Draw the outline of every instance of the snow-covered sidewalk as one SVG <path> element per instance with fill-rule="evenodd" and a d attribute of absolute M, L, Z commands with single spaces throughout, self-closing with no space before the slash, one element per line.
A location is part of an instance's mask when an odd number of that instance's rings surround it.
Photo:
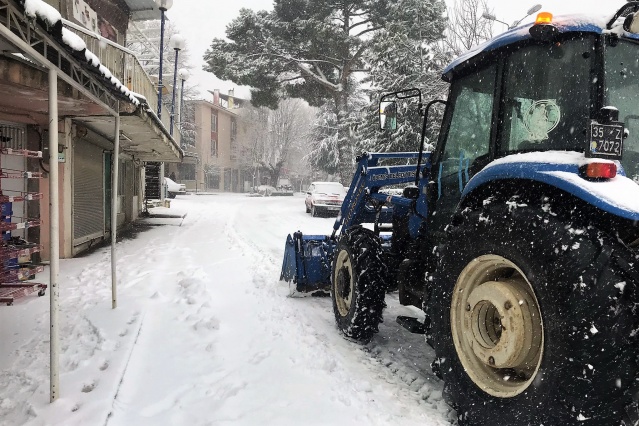
<path fill-rule="evenodd" d="M 110 310 L 110 258 L 108 249 L 61 263 L 61 397 L 55 404 L 48 404 L 48 297 L 28 297 L 9 307 L 0 307 L 0 406 L 0 425 L 220 425 L 224 424 L 243 425 L 450 425 L 450 412 L 441 399 L 441 384 L 427 368 L 434 357 L 421 336 L 411 336 L 394 323 L 394 314 L 409 314 L 389 295 L 387 319 L 371 343 L 364 346 L 343 339 L 336 330 L 329 298 L 289 298 L 287 285 L 278 281 L 286 233 L 300 229 L 306 232 L 328 233 L 333 219 L 312 218 L 304 213 L 302 197 L 253 198 L 240 195 L 222 195 L 215 197 L 182 196 L 172 202 L 172 209 L 189 212 L 181 226 L 154 227 L 118 245 L 119 308 Z M 167 223 L 177 225 L 182 219 L 167 219 Z"/>

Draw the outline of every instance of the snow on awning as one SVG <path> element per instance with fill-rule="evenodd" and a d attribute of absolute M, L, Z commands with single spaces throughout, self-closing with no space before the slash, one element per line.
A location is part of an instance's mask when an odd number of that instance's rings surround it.
<path fill-rule="evenodd" d="M 135 106 L 139 106 L 140 102 L 128 88 L 121 83 L 100 61 L 97 56 L 87 49 L 86 45 L 82 38 L 66 28 L 62 26 L 62 16 L 58 10 L 41 0 L 23 0 L 23 5 L 27 16 L 31 18 L 38 18 L 44 22 L 49 33 L 71 49 L 74 53 L 74 57 L 85 60 L 88 65 L 94 68 L 94 71 L 100 75 Z"/>

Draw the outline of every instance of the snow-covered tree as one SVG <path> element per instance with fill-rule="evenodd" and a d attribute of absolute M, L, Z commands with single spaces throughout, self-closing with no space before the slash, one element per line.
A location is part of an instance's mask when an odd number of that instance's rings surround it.
<path fill-rule="evenodd" d="M 126 47 L 134 52 L 146 72 L 151 76 L 157 78 L 159 74 L 160 42 L 160 20 L 150 20 L 138 22 L 131 21 L 128 33 Z M 169 91 L 168 96 L 164 95 L 162 99 L 163 105 L 167 111 L 171 111 L 173 82 L 175 69 L 175 51 L 171 46 L 171 39 L 179 34 L 179 29 L 170 21 L 166 21 L 163 47 L 162 64 L 163 84 Z M 178 69 L 190 70 L 194 67 L 190 63 L 190 53 L 187 41 L 184 48 L 178 52 Z M 187 101 L 196 97 L 197 89 L 186 80 L 184 88 L 184 97 Z M 180 95 L 181 83 L 178 77 L 176 97 Z M 176 99 L 176 108 L 180 100 Z"/>
<path fill-rule="evenodd" d="M 338 129 L 336 144 L 337 156 L 337 168 L 342 181 L 348 181 L 352 177 L 354 133 L 349 124 L 351 112 L 349 108 L 349 96 L 354 75 L 366 67 L 363 55 L 374 45 L 375 35 L 391 23 L 411 18 L 405 14 L 397 15 L 398 9 L 392 6 L 397 2 L 390 0 L 345 0 L 338 2 L 331 0 L 275 0 L 273 12 L 242 9 L 238 18 L 228 25 L 226 33 L 228 40 L 214 39 L 205 56 L 208 71 L 213 72 L 217 77 L 253 87 L 251 100 L 255 105 L 275 108 L 280 98 L 287 97 L 301 97 L 313 106 L 322 106 L 328 99 L 335 105 L 336 125 Z"/>
<path fill-rule="evenodd" d="M 283 170 L 292 168 L 290 162 L 292 154 L 307 144 L 308 136 L 313 113 L 306 103 L 299 99 L 285 99 L 279 103 L 278 108 L 274 110 L 264 107 L 255 107 L 244 109 L 241 113 L 246 122 L 251 123 L 250 127 L 247 133 L 251 151 L 251 155 L 246 157 L 253 159 L 254 164 L 259 164 L 260 169 L 270 177 L 271 184 L 276 185 Z"/>
<path fill-rule="evenodd" d="M 188 149 L 191 147 L 195 147 L 198 129 L 195 123 L 195 103 L 190 99 L 186 99 L 186 95 L 182 106 L 180 118 L 180 123 L 181 143 L 183 148 Z"/>
<path fill-rule="evenodd" d="M 369 76 L 363 81 L 370 87 L 366 92 L 370 99 L 362 115 L 363 119 L 361 148 L 367 151 L 390 152 L 418 150 L 422 124 L 416 99 L 398 103 L 399 111 L 399 128 L 395 131 L 381 131 L 378 119 L 379 100 L 383 94 L 418 87 L 422 92 L 424 105 L 430 100 L 445 98 L 448 86 L 441 78 L 441 71 L 450 59 L 437 45 L 443 38 L 446 22 L 442 17 L 445 7 L 442 2 L 435 0 L 400 0 L 393 7 L 397 8 L 396 15 L 404 18 L 389 25 L 375 37 L 375 42 L 366 55 L 367 62 L 371 64 Z M 431 142 L 438 131 L 439 116 L 435 110 L 431 110 L 427 136 Z"/>
<path fill-rule="evenodd" d="M 492 14 L 487 5 L 486 0 L 455 0 L 452 6 L 448 11 L 449 23 L 446 33 L 445 44 L 446 49 L 456 57 L 476 46 L 493 37 L 493 21 L 487 19 L 482 16 L 486 13 Z"/>
<path fill-rule="evenodd" d="M 339 157 L 338 144 L 338 117 L 335 106 L 332 100 L 328 100 L 325 104 L 320 107 L 317 116 L 312 125 L 310 136 L 310 150 L 304 158 L 314 171 L 320 171 L 333 175 L 338 174 Z M 359 125 L 364 118 L 361 113 L 369 103 L 361 91 L 355 90 L 349 97 L 349 109 L 351 113 L 347 118 L 348 129 L 354 134 L 353 139 L 355 143 L 351 145 L 352 155 L 356 155 L 362 151 L 359 134 L 358 135 Z M 348 185 L 352 176 L 352 169 L 349 176 L 341 183 Z M 359 84 L 354 84 L 354 88 L 361 88 Z"/>

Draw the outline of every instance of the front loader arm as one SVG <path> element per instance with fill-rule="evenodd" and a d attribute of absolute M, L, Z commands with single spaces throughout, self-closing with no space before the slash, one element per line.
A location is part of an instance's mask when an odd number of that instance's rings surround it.
<path fill-rule="evenodd" d="M 376 211 L 367 206 L 368 201 L 375 200 L 382 204 L 390 204 L 397 208 L 409 209 L 415 200 L 399 196 L 394 196 L 378 193 L 379 189 L 386 186 L 405 184 L 412 184 L 415 180 L 416 164 L 397 166 L 379 166 L 379 160 L 386 159 L 418 159 L 420 153 L 414 152 L 405 152 L 403 153 L 370 153 L 364 154 L 358 158 L 358 165 L 339 214 L 333 227 L 334 229 L 332 237 L 334 238 L 340 229 L 344 230 L 358 224 L 375 221 Z M 422 170 L 427 167 L 428 161 L 421 166 Z"/>

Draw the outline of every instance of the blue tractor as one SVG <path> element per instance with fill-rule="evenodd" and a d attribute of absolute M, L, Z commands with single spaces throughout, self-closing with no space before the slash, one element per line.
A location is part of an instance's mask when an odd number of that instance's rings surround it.
<path fill-rule="evenodd" d="M 424 309 L 426 321 L 401 316 L 397 321 L 412 332 L 423 333 L 437 355 L 432 369 L 445 383 L 445 399 L 456 411 L 461 425 L 638 425 L 639 358 L 639 2 L 629 2 L 607 21 L 580 17 L 553 19 L 549 13 L 540 13 L 537 22 L 506 32 L 454 61 L 445 69 L 443 77 L 451 85 L 448 98 L 423 105 L 420 90 L 412 89 L 384 95 L 380 102 L 381 127 L 391 131 L 402 124 L 402 112 L 418 107 L 426 130 L 430 107 L 439 103 L 446 107 L 436 147 L 424 150 L 424 129 L 419 153 L 363 154 L 331 236 L 293 234 L 287 241 L 281 279 L 294 283 L 298 292 L 329 288 L 337 326 L 348 338 L 367 341 L 379 330 L 387 291 L 397 289 L 400 303 Z"/>

